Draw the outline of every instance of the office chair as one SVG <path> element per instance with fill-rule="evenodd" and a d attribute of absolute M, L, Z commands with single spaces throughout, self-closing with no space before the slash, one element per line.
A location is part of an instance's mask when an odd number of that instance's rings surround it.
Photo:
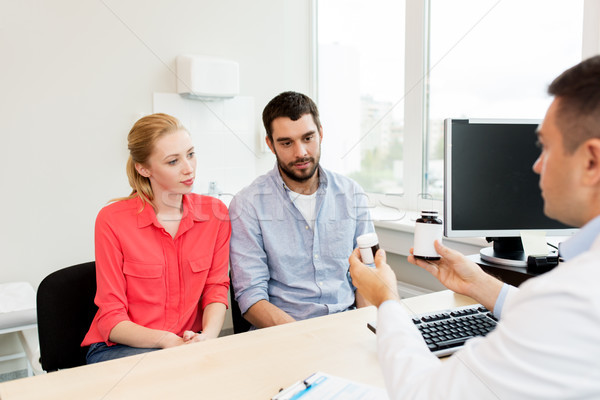
<path fill-rule="evenodd" d="M 48 372 L 74 367 L 86 364 L 86 355 L 89 347 L 82 348 L 80 345 L 98 309 L 94 302 L 96 290 L 95 262 L 88 262 L 61 269 L 50 274 L 40 283 L 37 293 L 37 309 L 38 331 L 40 350 L 40 361 L 43 369 Z"/>
<path fill-rule="evenodd" d="M 231 282 L 230 286 L 230 307 L 231 309 L 234 334 L 246 332 L 250 329 L 252 325 L 244 318 L 237 302 L 235 299 L 235 294 L 233 284 Z M 231 272 L 229 275 L 231 281 Z"/>

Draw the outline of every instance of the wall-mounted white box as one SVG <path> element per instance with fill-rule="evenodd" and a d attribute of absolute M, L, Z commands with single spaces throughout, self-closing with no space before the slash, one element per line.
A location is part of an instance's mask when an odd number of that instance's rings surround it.
<path fill-rule="evenodd" d="M 209 102 L 192 100 L 173 93 L 154 93 L 153 104 L 153 112 L 162 112 L 176 117 L 190 132 L 195 148 L 197 163 L 197 170 L 194 188 L 195 193 L 206 194 L 209 190 L 209 182 L 213 181 L 217 183 L 222 192 L 231 196 L 252 182 L 256 177 L 256 161 L 261 155 L 257 149 L 255 118 L 254 98 L 247 96 L 237 96 L 231 99 L 223 99 Z M 220 197 L 227 204 L 226 198 Z"/>
<path fill-rule="evenodd" d="M 205 100 L 231 98 L 239 94 L 239 63 L 232 61 L 208 56 L 190 55 L 181 55 L 177 57 L 177 93 L 189 98 Z"/>

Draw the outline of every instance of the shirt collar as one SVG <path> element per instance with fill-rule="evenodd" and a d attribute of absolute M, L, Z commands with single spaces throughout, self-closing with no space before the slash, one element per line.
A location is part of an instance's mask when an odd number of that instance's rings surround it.
<path fill-rule="evenodd" d="M 559 244 L 559 254 L 565 261 L 569 260 L 590 249 L 595 239 L 600 233 L 600 216 L 598 216 L 585 225 L 571 238 Z"/>
<path fill-rule="evenodd" d="M 143 208 L 143 209 L 138 215 L 137 222 L 138 220 L 138 228 L 142 228 L 153 224 L 158 227 L 161 227 L 157 219 L 156 214 L 152 205 L 147 203 L 144 204 L 138 195 L 136 198 L 136 210 Z M 205 221 L 209 219 L 208 214 L 202 212 L 201 207 L 195 207 L 195 204 L 191 200 L 189 195 L 183 195 L 183 207 L 182 222 L 190 219 L 193 221 Z"/>
<path fill-rule="evenodd" d="M 200 204 L 196 203 L 192 200 L 192 196 L 188 195 L 183 195 L 183 211 L 182 220 L 186 218 L 189 212 L 191 220 L 199 222 L 210 220 L 210 214 L 203 208 L 209 207 L 212 213 L 212 202 L 204 200 L 200 201 Z M 195 196 L 195 198 L 206 199 L 211 199 L 211 197 Z"/>
<path fill-rule="evenodd" d="M 138 228 L 146 227 L 153 224 L 158 226 L 158 222 L 156 216 L 153 206 L 149 203 L 143 202 L 141 198 L 138 196 L 135 198 L 136 202 L 136 211 L 141 209 L 137 216 Z"/>

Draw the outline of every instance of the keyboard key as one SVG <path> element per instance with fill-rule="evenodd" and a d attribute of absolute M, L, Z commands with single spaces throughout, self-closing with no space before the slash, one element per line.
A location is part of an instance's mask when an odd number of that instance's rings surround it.
<path fill-rule="evenodd" d="M 443 313 L 439 314 L 435 314 L 422 317 L 422 321 L 427 322 L 437 321 L 445 319 L 450 318 L 450 315 L 446 313 Z"/>
<path fill-rule="evenodd" d="M 457 346 L 462 346 L 467 340 L 471 338 L 472 337 L 462 337 L 464 338 L 460 338 L 456 339 L 456 338 L 443 341 L 437 343 L 437 346 L 441 348 L 445 348 Z"/>
<path fill-rule="evenodd" d="M 450 315 L 456 317 L 469 315 L 478 313 L 479 312 L 477 309 L 473 308 L 474 309 L 468 309 L 456 311 L 451 312 Z"/>
<path fill-rule="evenodd" d="M 490 312 L 487 312 L 485 315 L 493 320 L 497 322 L 498 321 L 496 317 Z"/>

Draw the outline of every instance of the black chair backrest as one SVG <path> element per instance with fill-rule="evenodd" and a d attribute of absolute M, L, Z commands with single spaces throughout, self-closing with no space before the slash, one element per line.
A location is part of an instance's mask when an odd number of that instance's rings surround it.
<path fill-rule="evenodd" d="M 240 333 L 246 332 L 250 329 L 252 325 L 243 317 L 241 311 L 237 302 L 235 299 L 235 295 L 233 285 L 231 282 L 230 287 L 230 307 L 232 315 L 233 328 L 235 334 Z M 230 283 L 231 281 L 231 272 L 230 274 Z"/>
<path fill-rule="evenodd" d="M 40 349 L 40 360 L 43 369 L 48 372 L 74 367 L 86 364 L 86 355 L 89 347 L 82 348 L 80 345 L 98 309 L 94 302 L 96 290 L 95 262 L 88 262 L 55 271 L 49 275 L 40 283 L 37 293 L 37 308 L 38 330 Z"/>

